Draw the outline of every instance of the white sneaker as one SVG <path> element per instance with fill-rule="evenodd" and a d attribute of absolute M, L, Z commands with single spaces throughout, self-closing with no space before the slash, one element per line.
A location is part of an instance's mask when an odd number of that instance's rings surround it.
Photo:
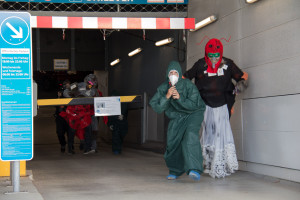
<path fill-rule="evenodd" d="M 83 153 L 86 154 L 91 154 L 97 152 L 93 149 L 91 150 Z"/>

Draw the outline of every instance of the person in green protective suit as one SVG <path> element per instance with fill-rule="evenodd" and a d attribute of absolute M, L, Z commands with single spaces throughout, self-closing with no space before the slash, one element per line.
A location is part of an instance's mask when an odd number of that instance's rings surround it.
<path fill-rule="evenodd" d="M 166 164 L 169 169 L 169 174 L 166 179 L 172 180 L 186 172 L 193 180 L 200 180 L 200 175 L 203 170 L 203 161 L 199 135 L 199 131 L 202 122 L 205 109 L 205 105 L 196 86 L 188 79 L 182 79 L 182 72 L 180 64 L 176 61 L 171 61 L 166 72 L 167 80 L 159 86 L 156 93 L 150 101 L 150 105 L 156 113 L 161 113 L 164 111 L 167 116 L 170 120 L 168 127 L 167 138 L 167 146 L 164 156 Z"/>

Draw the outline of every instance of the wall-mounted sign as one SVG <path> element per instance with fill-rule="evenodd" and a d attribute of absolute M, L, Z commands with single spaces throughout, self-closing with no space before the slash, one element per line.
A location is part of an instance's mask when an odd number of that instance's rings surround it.
<path fill-rule="evenodd" d="M 32 58 L 31 37 L 30 14 L 23 12 L 0 12 L 0 60 L 1 67 L 0 90 L 0 111 L 1 115 L 0 138 L 0 154 L 1 160 L 8 161 L 30 160 L 33 156 L 33 131 L 32 80 Z"/>
<path fill-rule="evenodd" d="M 54 66 L 54 70 L 69 70 L 69 59 L 54 59 L 53 62 Z"/>
<path fill-rule="evenodd" d="M 95 4 L 188 4 L 188 0 L 7 0 L 5 1 L 14 2 L 33 2 L 37 3 L 41 2 L 42 3 L 76 3 Z"/>

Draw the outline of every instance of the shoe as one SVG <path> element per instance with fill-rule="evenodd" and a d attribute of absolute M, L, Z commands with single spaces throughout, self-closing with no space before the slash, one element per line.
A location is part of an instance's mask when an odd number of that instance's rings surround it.
<path fill-rule="evenodd" d="M 201 177 L 199 173 L 193 170 L 192 169 L 189 173 L 189 177 L 194 180 L 197 181 L 199 181 Z"/>
<path fill-rule="evenodd" d="M 208 169 L 204 169 L 203 173 L 209 174 L 210 172 L 210 170 Z"/>
<path fill-rule="evenodd" d="M 177 178 L 177 176 L 170 174 L 166 177 L 168 181 L 169 180 L 176 180 Z"/>
<path fill-rule="evenodd" d="M 61 146 L 61 150 L 60 148 L 61 153 L 65 153 L 65 146 Z"/>
<path fill-rule="evenodd" d="M 96 152 L 93 148 L 92 150 L 88 150 L 83 153 L 83 154 L 87 155 L 85 154 L 91 154 Z"/>

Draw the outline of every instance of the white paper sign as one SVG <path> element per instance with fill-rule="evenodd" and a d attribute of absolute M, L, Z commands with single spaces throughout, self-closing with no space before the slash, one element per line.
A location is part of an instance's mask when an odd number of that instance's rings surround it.
<path fill-rule="evenodd" d="M 68 70 L 69 68 L 69 59 L 55 59 L 53 60 L 54 66 L 54 70 Z"/>
<path fill-rule="evenodd" d="M 95 98 L 94 99 L 94 108 L 95 116 L 108 116 L 117 115 L 121 115 L 121 108 L 120 97 L 97 97 Z"/>

